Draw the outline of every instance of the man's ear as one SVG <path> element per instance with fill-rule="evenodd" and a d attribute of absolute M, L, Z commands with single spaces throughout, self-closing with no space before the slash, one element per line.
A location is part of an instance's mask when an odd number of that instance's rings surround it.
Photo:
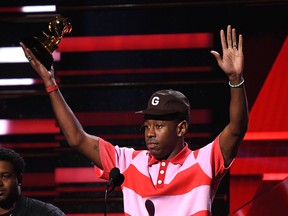
<path fill-rule="evenodd" d="M 21 175 L 18 175 L 17 180 L 18 178 L 18 185 L 21 185 L 23 180 L 23 173 L 19 174 Z"/>
<path fill-rule="evenodd" d="M 183 136 L 187 133 L 189 125 L 188 124 L 186 120 L 182 120 L 184 121 L 179 122 L 177 128 L 178 136 Z"/>

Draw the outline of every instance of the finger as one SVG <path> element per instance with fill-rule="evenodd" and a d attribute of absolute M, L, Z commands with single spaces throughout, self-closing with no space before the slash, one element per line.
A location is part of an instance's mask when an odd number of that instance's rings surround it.
<path fill-rule="evenodd" d="M 21 42 L 19 43 L 23 50 L 24 49 L 26 48 L 25 44 L 24 44 Z"/>
<path fill-rule="evenodd" d="M 237 45 L 238 47 L 237 42 L 236 30 L 234 27 L 232 30 L 232 47 L 237 49 Z"/>
<path fill-rule="evenodd" d="M 214 56 L 218 63 L 219 65 L 220 63 L 222 60 L 222 59 L 220 55 L 217 51 L 212 50 L 212 51 L 209 52 Z"/>
<path fill-rule="evenodd" d="M 232 35 L 231 37 L 232 33 L 232 30 L 231 25 L 228 25 L 227 28 L 227 40 L 228 48 L 232 47 Z"/>
<path fill-rule="evenodd" d="M 30 49 L 26 47 L 25 48 L 25 54 L 26 52 L 29 56 L 34 57 L 34 55 Z"/>
<path fill-rule="evenodd" d="M 32 62 L 36 62 L 37 60 L 37 59 L 33 53 L 29 48 L 25 48 L 26 53 L 25 51 L 25 53 L 26 57 L 30 63 Z"/>
<path fill-rule="evenodd" d="M 221 42 L 222 50 L 227 49 L 227 44 L 225 36 L 224 30 L 220 30 L 220 38 Z"/>
<path fill-rule="evenodd" d="M 21 41 L 20 43 L 20 47 L 21 46 L 24 52 L 24 54 L 28 61 L 31 62 L 34 58 L 35 60 L 35 57 L 31 51 L 30 52 L 29 48 L 26 47 L 25 44 L 24 45 Z"/>
<path fill-rule="evenodd" d="M 22 50 L 23 50 L 26 57 L 26 59 L 28 55 L 27 48 L 21 41 L 20 43 L 21 48 L 22 46 Z"/>
<path fill-rule="evenodd" d="M 239 36 L 238 46 L 238 50 L 241 51 L 242 51 L 243 47 L 243 37 L 241 33 Z"/>

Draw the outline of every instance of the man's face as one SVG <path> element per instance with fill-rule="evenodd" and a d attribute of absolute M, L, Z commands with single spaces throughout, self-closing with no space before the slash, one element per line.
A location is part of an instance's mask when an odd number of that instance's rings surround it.
<path fill-rule="evenodd" d="M 177 136 L 177 132 L 178 122 L 169 120 L 170 121 L 162 120 L 146 120 L 143 125 L 144 126 L 145 134 L 145 141 L 148 149 L 153 156 L 159 160 L 163 159 L 167 159 L 171 158 L 176 155 L 179 151 L 177 140 L 179 140 L 179 136 Z"/>
<path fill-rule="evenodd" d="M 0 207 L 3 205 L 7 204 L 7 202 L 15 201 L 15 200 L 18 196 L 19 193 L 18 180 L 15 173 L 13 169 L 13 165 L 10 162 L 6 161 L 1 161 L 0 159 Z"/>

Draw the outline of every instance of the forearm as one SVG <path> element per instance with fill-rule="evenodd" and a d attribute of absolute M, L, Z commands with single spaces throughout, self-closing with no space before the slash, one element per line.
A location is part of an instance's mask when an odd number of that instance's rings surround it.
<path fill-rule="evenodd" d="M 228 125 L 224 129 L 221 134 L 220 139 L 220 143 L 221 149 L 225 162 L 225 166 L 228 166 L 237 154 L 239 146 L 241 143 L 247 130 L 248 124 L 248 107 L 245 88 L 244 83 L 236 88 L 230 87 L 231 98 L 230 102 L 229 113 L 229 117 L 230 119 Z M 241 82 L 233 82 L 230 80 L 230 85 L 236 85 Z"/>
<path fill-rule="evenodd" d="M 67 104 L 62 95 L 60 91 L 61 90 L 59 90 L 49 93 L 49 95 L 54 112 L 58 123 L 68 143 L 71 147 L 76 147 L 81 144 L 85 136 L 84 135 L 85 133 L 81 125 L 70 108 Z"/>
<path fill-rule="evenodd" d="M 98 137 L 91 135 L 87 134 L 84 130 L 82 126 L 66 102 L 59 89 L 53 88 L 52 92 L 47 92 L 49 95 L 54 112 L 58 123 L 67 141 L 70 146 L 83 154 L 92 161 L 94 162 L 94 164 L 100 168 L 102 168 L 99 152 L 99 142 Z M 57 85 L 55 80 L 53 76 L 47 79 L 43 79 L 46 89 L 54 85 Z"/>
<path fill-rule="evenodd" d="M 87 134 L 83 129 L 81 125 L 61 94 L 60 90 L 57 88 L 57 84 L 54 77 L 54 70 L 52 66 L 50 71 L 47 70 L 30 50 L 22 43 L 20 43 L 26 57 L 30 59 L 29 61 L 32 67 L 43 81 L 47 92 L 49 95 L 54 112 L 59 125 L 68 143 L 71 147 L 75 148 L 86 156 L 90 159 L 97 165 L 100 167 L 102 167 L 99 154 L 99 142 L 98 137 L 91 135 Z"/>
<path fill-rule="evenodd" d="M 229 127 L 231 134 L 237 138 L 242 140 L 242 139 L 245 134 L 247 130 L 248 124 L 248 115 L 249 115 L 247 99 L 244 82 L 243 83 L 244 80 L 241 75 L 237 77 L 234 77 L 232 80 L 230 77 L 230 85 L 234 86 L 230 88 L 231 98 L 230 102 L 229 115 L 230 120 Z M 238 84 L 242 84 L 239 87 Z"/>

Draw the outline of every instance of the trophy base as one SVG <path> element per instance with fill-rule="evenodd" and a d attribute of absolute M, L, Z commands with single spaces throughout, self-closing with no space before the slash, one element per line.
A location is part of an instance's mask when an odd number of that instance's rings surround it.
<path fill-rule="evenodd" d="M 49 53 L 46 49 L 35 37 L 30 37 L 32 38 L 25 38 L 21 40 L 25 46 L 31 50 L 31 51 L 36 57 L 45 67 L 48 71 L 50 71 L 54 60 L 51 53 Z"/>

